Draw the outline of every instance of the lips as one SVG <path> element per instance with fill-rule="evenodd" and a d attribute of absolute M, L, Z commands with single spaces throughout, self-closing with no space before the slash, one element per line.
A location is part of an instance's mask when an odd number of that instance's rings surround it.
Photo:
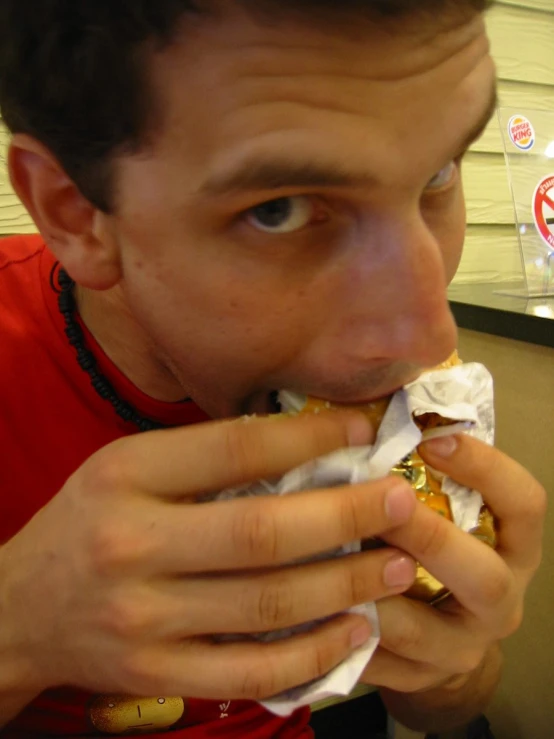
<path fill-rule="evenodd" d="M 395 385 L 384 390 L 379 389 L 371 395 L 363 396 L 358 395 L 351 398 L 327 396 L 324 398 L 314 393 L 306 393 L 306 395 L 331 403 L 337 406 L 346 406 L 365 405 L 379 401 L 388 398 L 419 377 L 420 373 L 416 375 L 410 376 L 404 383 Z"/>
<path fill-rule="evenodd" d="M 403 385 L 388 390 L 385 392 L 380 392 L 376 395 L 372 395 L 364 398 L 358 398 L 346 400 L 341 399 L 339 400 L 326 398 L 326 400 L 334 405 L 340 406 L 344 406 L 367 405 L 389 397 L 399 390 L 403 389 Z"/>
<path fill-rule="evenodd" d="M 336 384 L 334 391 L 332 385 L 327 390 L 322 386 L 302 390 L 290 391 L 296 394 L 319 399 L 337 406 L 351 406 L 371 404 L 391 397 L 394 393 L 400 390 L 420 377 L 422 372 L 422 367 L 410 366 L 391 368 L 387 365 L 388 371 L 380 374 L 367 375 L 365 383 L 360 382 L 357 389 L 354 385 L 350 388 L 345 384 L 343 388 Z"/>

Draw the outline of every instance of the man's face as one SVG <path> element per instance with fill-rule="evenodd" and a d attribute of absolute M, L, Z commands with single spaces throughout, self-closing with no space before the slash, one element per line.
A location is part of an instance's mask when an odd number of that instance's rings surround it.
<path fill-rule="evenodd" d="M 272 389 L 287 388 L 341 402 L 361 401 L 389 393 L 447 357 L 456 346 L 456 332 L 445 292 L 459 262 L 466 225 L 459 160 L 490 110 L 494 71 L 481 17 L 445 32 L 444 25 L 421 28 L 402 21 L 394 35 L 362 23 L 357 29 L 324 30 L 298 19 L 263 26 L 229 3 L 232 9 L 191 21 L 180 41 L 154 59 L 152 70 L 164 117 L 151 151 L 124 157 L 118 164 L 118 206 L 109 223 L 121 251 L 124 299 L 152 341 L 155 357 L 177 377 L 186 392 L 215 418 L 253 410 Z"/>

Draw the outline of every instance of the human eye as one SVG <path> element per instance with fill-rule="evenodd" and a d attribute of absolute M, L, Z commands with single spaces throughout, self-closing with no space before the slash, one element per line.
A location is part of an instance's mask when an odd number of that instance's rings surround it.
<path fill-rule="evenodd" d="M 245 214 L 247 222 L 256 229 L 271 234 L 285 234 L 298 231 L 313 221 L 316 215 L 316 207 L 314 203 L 314 199 L 307 196 L 294 196 L 290 197 L 283 197 L 265 202 L 249 209 Z"/>
<path fill-rule="evenodd" d="M 458 161 L 453 160 L 437 173 L 429 182 L 425 189 L 427 193 L 444 189 L 453 182 L 458 170 Z"/>

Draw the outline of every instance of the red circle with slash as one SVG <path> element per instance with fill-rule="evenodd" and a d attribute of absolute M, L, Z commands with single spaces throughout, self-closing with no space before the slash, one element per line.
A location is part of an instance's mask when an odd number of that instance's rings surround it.
<path fill-rule="evenodd" d="M 554 251 L 554 173 L 545 178 L 538 184 L 533 197 L 533 216 L 535 224 L 543 241 Z"/>

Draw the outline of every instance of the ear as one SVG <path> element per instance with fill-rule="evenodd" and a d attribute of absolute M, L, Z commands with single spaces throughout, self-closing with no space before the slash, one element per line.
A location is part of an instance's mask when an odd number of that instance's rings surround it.
<path fill-rule="evenodd" d="M 36 139 L 24 134 L 16 134 L 11 141 L 8 156 L 8 165 L 11 182 L 16 193 L 27 209 L 52 252 L 64 267 L 75 282 L 91 289 L 102 290 L 112 288 L 121 278 L 121 271 L 118 247 L 110 226 L 110 216 L 94 207 L 82 194 L 50 151 Z"/>

